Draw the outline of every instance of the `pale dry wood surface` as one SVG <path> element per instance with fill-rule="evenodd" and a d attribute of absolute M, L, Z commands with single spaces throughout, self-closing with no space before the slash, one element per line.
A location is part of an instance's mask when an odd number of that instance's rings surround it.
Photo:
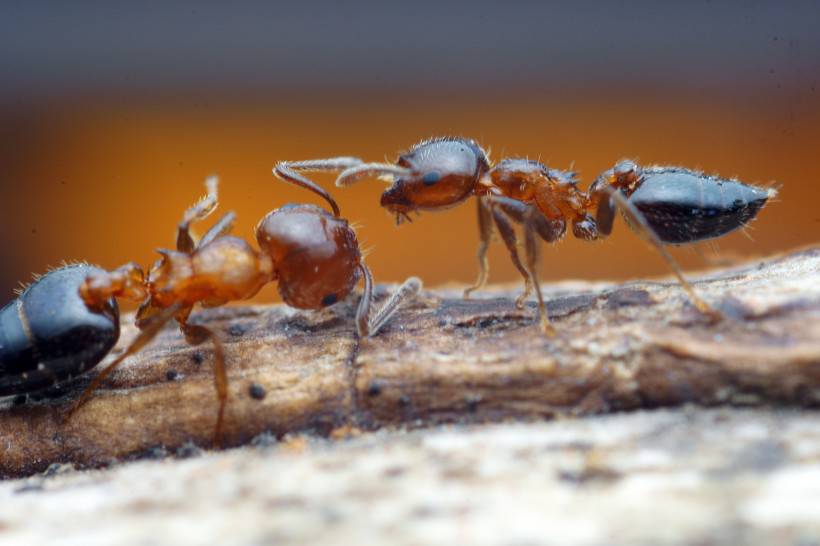
<path fill-rule="evenodd" d="M 231 389 L 226 418 L 226 446 L 245 444 L 261 433 L 310 432 L 326 436 L 336 429 L 375 429 L 388 425 L 424 426 L 447 422 L 526 420 L 685 404 L 781 405 L 812 408 L 820 404 L 820 249 L 814 248 L 706 275 L 697 284 L 698 292 L 733 318 L 712 325 L 689 304 L 682 290 L 673 282 L 637 282 L 620 285 L 571 283 L 547 287 L 545 293 L 558 336 L 544 337 L 532 322 L 533 308 L 518 311 L 511 302 L 519 287 L 489 289 L 473 301 L 462 301 L 459 290 L 428 291 L 398 314 L 377 338 L 357 340 L 352 318 L 355 301 L 345 302 L 319 313 L 298 312 L 279 305 L 224 308 L 201 312 L 194 318 L 217 331 L 225 341 Z M 86 382 L 78 381 L 56 400 L 9 406 L 0 411 L 0 476 L 18 476 L 40 471 L 57 462 L 99 467 L 120 458 L 135 457 L 159 447 L 173 452 L 187 445 L 209 445 L 216 413 L 209 346 L 189 347 L 175 329 L 167 328 L 151 346 L 122 366 L 75 416 L 66 422 L 65 411 Z M 249 395 L 252 383 L 265 390 L 262 400 Z M 134 330 L 126 327 L 120 345 L 131 340 Z"/>
<path fill-rule="evenodd" d="M 145 460 L 104 470 L 56 473 L 0 483 L 0 543 L 18 546 L 237 544 L 305 545 L 542 545 L 569 546 L 640 545 L 811 546 L 820 544 L 820 421 L 812 411 L 791 409 L 729 408 L 705 409 L 690 406 L 530 423 L 438 426 L 406 432 L 382 430 L 345 440 L 326 440 L 312 435 L 270 445 L 206 453 L 184 459 Z"/>

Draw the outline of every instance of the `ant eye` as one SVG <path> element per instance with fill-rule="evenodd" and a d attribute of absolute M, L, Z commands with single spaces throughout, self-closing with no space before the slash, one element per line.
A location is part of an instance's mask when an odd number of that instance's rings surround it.
<path fill-rule="evenodd" d="M 440 173 L 436 171 L 427 172 L 423 177 L 422 181 L 426 186 L 430 186 L 436 184 L 441 178 Z"/>
<path fill-rule="evenodd" d="M 338 297 L 336 293 L 332 293 L 327 295 L 322 299 L 322 305 L 326 307 L 332 305 L 338 301 Z"/>

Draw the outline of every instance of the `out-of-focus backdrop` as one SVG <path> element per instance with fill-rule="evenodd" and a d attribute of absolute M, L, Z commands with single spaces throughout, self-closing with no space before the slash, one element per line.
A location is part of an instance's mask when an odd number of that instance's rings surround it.
<path fill-rule="evenodd" d="M 496 160 L 507 155 L 537 157 L 554 167 L 579 169 L 584 186 L 621 157 L 700 168 L 746 181 L 781 185 L 779 200 L 765 209 L 750 230 L 723 238 L 701 253 L 679 248 L 674 254 L 689 268 L 705 267 L 710 260 L 754 257 L 818 241 L 820 229 L 820 4 L 813 2 L 499 2 L 476 0 L 468 3 L 371 1 L 350 5 L 335 2 L 217 3 L 4 3 L 0 11 L 0 289 L 5 301 L 17 283 L 64 260 L 84 259 L 110 268 L 132 259 L 148 267 L 155 259 L 154 248 L 173 245 L 175 226 L 183 210 L 202 194 L 205 175 L 221 175 L 221 210 L 238 211 L 237 234 L 252 239 L 255 224 L 266 212 L 290 201 L 317 201 L 310 195 L 273 179 L 270 169 L 277 160 L 352 155 L 374 160 L 390 159 L 420 139 L 436 135 L 467 135 L 480 141 Z M 361 224 L 359 233 L 378 281 L 394 281 L 417 274 L 429 284 L 474 281 L 477 237 L 474 202 L 440 213 L 428 213 L 400 228 L 377 204 L 383 184 L 373 181 L 335 192 L 345 216 Z M 593 244 L 570 239 L 544 251 L 541 268 L 544 279 L 641 277 L 666 273 L 661 260 L 620 223 L 609 241 Z M 517 278 L 501 243 L 491 252 L 491 280 L 506 281 Z M 270 287 L 259 295 L 260 302 L 277 298 Z M 332 176 L 317 175 L 316 180 L 332 188 Z"/>

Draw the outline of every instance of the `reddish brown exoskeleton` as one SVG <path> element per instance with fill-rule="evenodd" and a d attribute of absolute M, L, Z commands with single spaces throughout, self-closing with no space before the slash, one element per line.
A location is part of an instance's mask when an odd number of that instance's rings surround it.
<path fill-rule="evenodd" d="M 371 318 L 373 282 L 372 276 L 362 257 L 354 230 L 339 214 L 338 206 L 328 194 L 323 195 L 333 210 L 333 215 L 315 205 L 287 205 L 268 214 L 257 224 L 256 235 L 260 250 L 256 250 L 243 239 L 229 235 L 236 215 L 228 212 L 196 243 L 191 235 L 189 227 L 192 222 L 202 220 L 212 213 L 217 205 L 217 179 L 213 177 L 206 181 L 207 195 L 185 213 L 178 227 L 176 250 L 158 250 L 162 257 L 145 278 L 139 266 L 129 264 L 111 272 L 102 271 L 88 276 L 80 288 L 80 296 L 91 309 L 104 305 L 114 296 L 142 301 L 135 320 L 140 332 L 127 349 L 97 375 L 74 406 L 72 412 L 81 406 L 97 386 L 126 358 L 144 347 L 170 319 L 176 319 L 188 342 L 197 345 L 209 339 L 213 344 L 215 361 L 215 385 L 219 401 L 215 440 L 220 437 L 228 392 L 223 350 L 218 337 L 205 326 L 190 323 L 188 319 L 194 306 L 213 307 L 233 301 L 251 298 L 267 283 L 277 281 L 280 294 L 285 304 L 302 309 L 321 309 L 344 299 L 351 293 L 360 279 L 364 279 L 364 290 L 356 314 L 356 325 L 360 337 L 372 337 L 382 328 L 403 301 L 420 290 L 422 284 L 416 277 L 406 280 Z"/>
<path fill-rule="evenodd" d="M 758 187 L 678 167 L 640 167 L 630 161 L 621 161 L 611 170 L 604 173 L 585 191 L 579 188 L 573 173 L 549 168 L 537 161 L 515 158 L 505 159 L 492 166 L 484 150 L 471 139 L 446 137 L 423 141 L 399 156 L 395 163 L 368 163 L 354 157 L 346 157 L 279 163 L 274 169 L 275 174 L 298 185 L 315 185 L 298 171 L 339 171 L 336 186 L 348 186 L 365 178 L 381 178 L 391 183 L 381 196 L 381 205 L 396 215 L 397 223 L 410 219 L 409 213 L 425 210 L 441 210 L 457 205 L 471 196 L 477 196 L 480 239 L 478 255 L 480 270 L 477 282 L 465 291 L 465 297 L 486 284 L 488 273 L 487 250 L 495 225 L 508 249 L 513 263 L 526 281 L 526 288 L 517 301 L 519 309 L 534 287 L 538 302 L 539 315 L 544 332 L 553 333 L 544 305 L 536 273 L 539 237 L 548 242 L 560 241 L 570 225 L 574 236 L 586 240 L 601 239 L 610 234 L 617 209 L 634 229 L 660 252 L 698 309 L 713 317 L 721 316 L 697 295 L 664 245 L 689 243 L 721 236 L 747 224 L 776 192 L 772 189 Z M 519 258 L 515 222 L 523 226 L 526 266 Z"/>

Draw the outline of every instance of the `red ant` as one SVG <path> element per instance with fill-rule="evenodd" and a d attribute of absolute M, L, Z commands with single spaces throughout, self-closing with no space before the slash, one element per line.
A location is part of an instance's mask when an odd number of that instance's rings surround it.
<path fill-rule="evenodd" d="M 507 247 L 514 265 L 525 279 L 526 287 L 516 303 L 520 309 L 531 291 L 535 289 L 542 328 L 548 334 L 554 333 L 546 312 L 536 272 L 538 252 L 537 237 L 551 243 L 561 240 L 569 223 L 574 236 L 586 240 L 603 239 L 611 233 L 616 211 L 620 211 L 632 228 L 654 246 L 668 264 L 696 307 L 712 318 L 722 316 L 697 295 L 663 244 L 684 244 L 721 236 L 747 224 L 776 192 L 772 189 L 762 188 L 678 167 L 641 167 L 626 159 L 598 177 L 586 192 L 579 188 L 574 173 L 551 169 L 537 161 L 513 158 L 503 160 L 492 167 L 484 150 L 472 139 L 445 137 L 421 142 L 399 156 L 395 163 L 368 163 L 354 157 L 346 157 L 279 163 L 273 170 L 277 176 L 301 186 L 313 186 L 299 171 L 339 171 L 336 186 L 348 186 L 364 178 L 379 177 L 392 184 L 381 195 L 381 205 L 396 215 L 397 223 L 408 220 L 411 211 L 439 210 L 455 206 L 474 194 L 477 198 L 480 241 L 478 256 L 480 270 L 477 282 L 464 291 L 465 298 L 486 284 L 488 273 L 487 250 L 495 225 Z M 526 266 L 520 261 L 514 223 L 523 225 Z"/>
<path fill-rule="evenodd" d="M 146 279 L 140 267 L 132 263 L 111 272 L 99 271 L 88 275 L 79 290 L 81 298 L 91 310 L 102 308 L 116 296 L 143 301 L 136 314 L 136 325 L 141 331 L 128 348 L 97 375 L 85 390 L 71 411 L 76 411 L 109 374 L 127 357 L 135 353 L 148 343 L 170 319 L 175 318 L 188 342 L 194 345 L 210 340 L 214 345 L 215 368 L 215 386 L 220 404 L 214 436 L 215 442 L 220 439 L 228 393 L 223 348 L 215 333 L 206 327 L 188 322 L 192 309 L 198 302 L 204 307 L 214 307 L 233 301 L 251 298 L 267 283 L 277 281 L 279 293 L 286 304 L 301 309 L 321 309 L 348 297 L 360 279 L 364 278 L 364 290 L 355 316 L 359 337 L 370 337 L 378 333 L 403 301 L 420 290 L 422 282 L 414 277 L 407 279 L 371 318 L 373 278 L 362 257 L 354 230 L 339 214 L 339 207 L 329 195 L 320 192 L 333 209 L 333 215 L 318 206 L 306 204 L 284 206 L 267 214 L 255 228 L 259 252 L 243 239 L 229 235 L 236 214 L 228 212 L 196 243 L 190 233 L 189 227 L 192 222 L 204 219 L 217 208 L 217 180 L 214 176 L 206 181 L 207 195 L 186 211 L 178 227 L 176 250 L 157 250 L 163 257 L 153 266 Z"/>

